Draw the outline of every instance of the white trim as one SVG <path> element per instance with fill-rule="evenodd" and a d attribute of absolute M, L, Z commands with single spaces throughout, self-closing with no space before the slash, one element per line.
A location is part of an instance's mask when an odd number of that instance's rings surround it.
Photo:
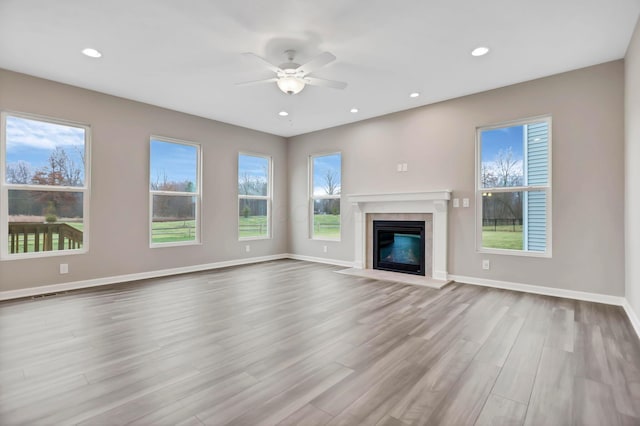
<path fill-rule="evenodd" d="M 417 213 L 421 214 L 428 213 L 432 214 L 433 233 L 432 244 L 432 278 L 442 280 L 447 280 L 448 202 L 451 198 L 451 190 L 442 190 L 407 193 L 359 194 L 350 194 L 346 196 L 348 201 L 353 205 L 354 216 L 355 244 L 354 263 L 356 268 L 365 269 L 367 256 L 367 214 L 376 213 Z"/>
<path fill-rule="evenodd" d="M 344 267 L 349 268 L 355 267 L 354 262 L 350 261 L 346 261 L 335 259 L 317 257 L 301 255 L 293 254 L 290 253 L 286 255 L 289 259 L 305 261 L 333 265 L 340 266 Z"/>
<path fill-rule="evenodd" d="M 2 111 L 0 117 L 0 207 L 0 261 L 3 261 L 83 254 L 89 252 L 91 183 L 92 159 L 91 161 L 92 131 L 91 125 L 63 119 L 29 113 Z M 6 158 L 6 125 L 7 117 L 12 117 L 69 127 L 80 128 L 84 130 L 83 185 L 78 187 L 27 184 L 9 184 L 5 182 Z M 8 194 L 10 190 L 60 192 L 70 192 L 82 194 L 82 206 L 83 240 L 81 249 L 44 251 L 21 253 L 9 253 L 8 244 L 8 229 L 9 223 Z"/>
<path fill-rule="evenodd" d="M 593 293 L 549 287 L 495 280 L 450 274 L 448 278 L 457 282 L 461 283 L 516 291 L 558 297 L 620 306 L 624 306 L 625 298 L 621 296 L 615 296 L 597 293 Z"/>
<path fill-rule="evenodd" d="M 356 267 L 355 262 L 285 253 L 281 254 L 233 260 L 153 271 L 100 278 L 21 289 L 5 291 L 0 291 L 0 301 L 22 298 L 40 295 L 115 284 L 132 281 L 230 267 L 284 259 L 291 259 L 333 265 L 350 268 Z M 622 297 L 547 287 L 449 274 L 448 279 L 461 283 L 516 291 L 599 303 L 622 306 L 639 338 L 640 338 L 640 320 L 626 298 Z"/>
<path fill-rule="evenodd" d="M 342 241 L 342 226 L 343 222 L 342 217 L 343 210 L 342 205 L 342 187 L 343 165 L 342 151 L 334 151 L 336 152 L 321 153 L 309 155 L 308 160 L 308 203 L 308 235 L 310 240 L 321 241 Z M 318 158 L 331 156 L 338 155 L 340 156 L 340 192 L 337 194 L 327 195 L 329 194 L 315 195 L 314 178 L 314 160 Z M 339 216 L 339 234 L 337 238 L 323 237 L 314 235 L 315 225 L 315 200 L 330 200 L 335 199 L 339 200 L 340 211 Z"/>
<path fill-rule="evenodd" d="M 476 218 L 475 223 L 475 249 L 477 253 L 488 254 L 511 255 L 552 258 L 552 163 L 552 114 L 547 114 L 528 118 L 515 120 L 483 126 L 476 127 L 475 148 L 475 198 L 476 202 L 475 209 Z M 481 187 L 482 160 L 481 133 L 483 131 L 519 126 L 523 126 L 546 121 L 548 131 L 547 150 L 548 154 L 547 165 L 548 180 L 546 185 L 528 185 L 508 187 Z M 546 196 L 546 246 L 544 252 L 530 251 L 526 249 L 519 250 L 486 248 L 482 246 L 483 226 L 483 201 L 482 192 L 498 193 L 503 192 L 533 192 L 535 191 L 545 192 Z M 523 173 L 526 180 L 527 150 L 523 148 Z M 527 127 L 525 127 L 525 134 L 523 134 L 523 143 L 525 142 Z M 522 210 L 526 210 L 524 204 Z M 525 227 L 523 222 L 523 232 Z"/>
<path fill-rule="evenodd" d="M 172 247 L 191 245 L 201 245 L 202 193 L 203 195 L 202 186 L 203 181 L 202 176 L 202 145 L 199 143 L 167 137 L 155 135 L 149 135 L 149 153 L 148 157 L 149 173 L 149 179 L 148 186 L 149 194 L 148 227 L 148 235 L 149 247 L 153 249 L 157 248 Z M 196 148 L 196 192 L 192 192 L 157 190 L 152 190 L 151 165 L 152 145 L 154 141 L 167 144 L 181 145 Z M 164 196 L 171 197 L 178 196 L 195 198 L 195 211 L 194 215 L 195 229 L 195 239 L 191 240 L 172 242 L 153 242 L 153 200 L 154 196 Z"/>
<path fill-rule="evenodd" d="M 420 201 L 434 201 L 436 200 L 447 201 L 451 199 L 451 189 L 444 189 L 446 190 L 403 193 L 393 193 L 371 194 L 349 194 L 348 197 L 349 202 L 354 203 L 387 202 Z"/>
<path fill-rule="evenodd" d="M 267 166 L 267 195 L 250 195 L 240 194 L 238 188 L 236 188 L 237 196 L 237 224 L 236 228 L 238 239 L 238 241 L 267 240 L 272 238 L 272 216 L 273 186 L 273 160 L 272 156 L 265 154 L 247 152 L 243 151 L 239 151 L 237 156 L 236 169 L 236 175 L 239 182 L 240 174 L 240 157 L 242 156 L 266 159 L 268 163 Z M 251 200 L 265 200 L 267 204 L 266 210 L 267 220 L 267 235 L 251 236 L 244 237 L 240 236 L 240 204 L 242 199 Z"/>
<path fill-rule="evenodd" d="M 622 305 L 639 339 L 640 339 L 640 320 L 636 313 L 626 298 L 623 301 Z"/>
<path fill-rule="evenodd" d="M 290 254 L 279 254 L 273 255 L 224 261 L 219 262 L 166 269 L 107 277 L 64 283 L 34 287 L 23 289 L 4 291 L 0 291 L 0 301 L 34 296 L 100 286 L 153 278 L 229 267 L 263 262 L 290 258 Z"/>

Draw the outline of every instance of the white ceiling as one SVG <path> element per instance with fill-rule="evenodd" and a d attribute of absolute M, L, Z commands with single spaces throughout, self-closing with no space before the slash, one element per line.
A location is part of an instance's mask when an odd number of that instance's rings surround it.
<path fill-rule="evenodd" d="M 608 61 L 623 58 L 640 11 L 639 0 L 307 0 L 0 0 L 0 67 L 278 135 L 288 137 Z M 270 77 L 274 74 L 241 52 L 254 52 L 277 64 L 285 61 L 284 50 L 298 49 L 297 62 L 303 63 L 325 50 L 337 55 L 337 60 L 312 75 L 349 83 L 345 90 L 307 86 L 299 95 L 288 96 L 279 91 L 275 84 L 239 87 L 234 83 Z M 79 54 L 84 47 L 94 47 L 103 53 L 102 59 L 91 59 Z M 489 55 L 475 59 L 469 52 L 480 44 L 491 47 Z M 418 90 L 422 96 L 411 100 L 407 95 Z M 284 118 L 276 115 L 283 108 L 291 114 Z M 356 115 L 348 111 L 353 107 L 360 109 Z"/>

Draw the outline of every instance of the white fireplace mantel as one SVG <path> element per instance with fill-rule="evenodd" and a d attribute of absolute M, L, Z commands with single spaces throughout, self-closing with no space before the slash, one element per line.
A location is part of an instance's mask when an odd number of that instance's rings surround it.
<path fill-rule="evenodd" d="M 355 213 L 355 249 L 354 264 L 356 268 L 366 269 L 366 254 L 367 224 L 366 215 L 373 213 L 431 213 L 433 218 L 433 264 L 432 278 L 440 280 L 447 280 L 447 230 L 448 202 L 451 198 L 451 190 L 404 193 L 370 194 L 353 194 L 346 197 L 348 201 L 353 204 Z"/>

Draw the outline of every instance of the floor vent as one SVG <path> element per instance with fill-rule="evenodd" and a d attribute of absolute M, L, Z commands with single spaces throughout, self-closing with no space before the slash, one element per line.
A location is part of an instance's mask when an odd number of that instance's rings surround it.
<path fill-rule="evenodd" d="M 63 292 L 57 292 L 49 293 L 33 296 L 32 295 L 31 299 L 40 299 L 47 298 L 55 296 L 67 294 L 69 292 L 65 291 Z"/>

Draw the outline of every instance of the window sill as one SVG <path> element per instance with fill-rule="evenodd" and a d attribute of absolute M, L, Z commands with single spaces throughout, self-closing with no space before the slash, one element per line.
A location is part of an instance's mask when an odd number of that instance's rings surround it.
<path fill-rule="evenodd" d="M 550 250 L 543 252 L 539 252 L 519 250 L 503 249 L 482 248 L 480 249 L 476 249 L 476 252 L 482 254 L 489 254 L 513 256 L 531 257 L 542 258 L 553 258 Z"/>
<path fill-rule="evenodd" d="M 7 254 L 2 256 L 1 261 L 8 261 L 28 259 L 46 258 L 51 257 L 66 256 L 70 256 L 84 254 L 88 253 L 88 248 L 84 249 L 70 250 L 63 250 L 35 252 L 25 253 L 11 254 Z"/>
<path fill-rule="evenodd" d="M 187 242 L 183 242 L 165 243 L 151 243 L 149 247 L 153 249 L 158 248 L 176 247 L 187 246 L 200 246 L 203 244 L 199 241 L 191 241 Z"/>
<path fill-rule="evenodd" d="M 264 240 L 268 240 L 272 238 L 269 236 L 265 236 L 263 237 L 240 237 L 239 236 L 238 241 L 249 241 Z"/>

